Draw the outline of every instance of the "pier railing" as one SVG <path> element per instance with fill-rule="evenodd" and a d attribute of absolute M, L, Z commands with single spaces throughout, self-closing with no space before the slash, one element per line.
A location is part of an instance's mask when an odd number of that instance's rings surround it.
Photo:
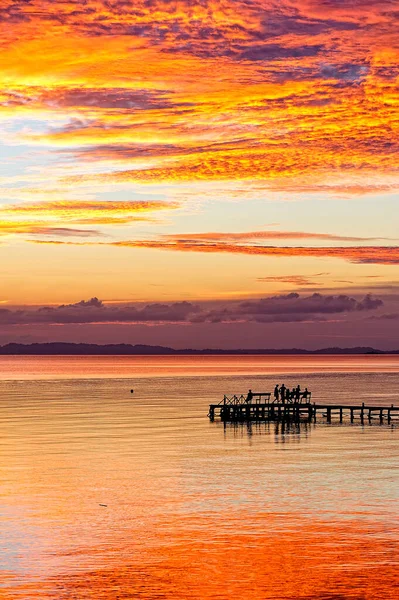
<path fill-rule="evenodd" d="M 217 404 L 219 405 L 231 405 L 233 406 L 249 404 L 261 404 L 278 403 L 282 400 L 271 399 L 271 392 L 252 392 L 252 396 L 249 400 L 247 395 L 234 395 L 230 396 L 224 395 L 224 399 Z M 307 392 L 305 396 L 303 392 L 301 392 L 299 398 L 286 399 L 283 403 L 290 404 L 298 403 L 303 404 L 311 404 L 311 392 Z"/>
<path fill-rule="evenodd" d="M 254 404 L 261 404 L 270 402 L 271 392 L 263 393 L 259 393 L 253 392 L 250 400 L 248 400 L 248 395 L 236 395 L 230 396 L 224 395 L 223 400 L 218 405 L 241 405 L 249 403 Z"/>

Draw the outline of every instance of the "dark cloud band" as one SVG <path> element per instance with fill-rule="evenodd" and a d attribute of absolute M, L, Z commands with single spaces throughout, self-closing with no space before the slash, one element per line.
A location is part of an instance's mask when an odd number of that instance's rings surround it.
<path fill-rule="evenodd" d="M 291 294 L 235 303 L 231 302 L 211 310 L 207 309 L 205 305 L 194 304 L 186 301 L 167 304 L 156 303 L 143 306 L 125 305 L 106 305 L 96 297 L 90 300 L 56 307 L 42 307 L 34 309 L 25 308 L 16 310 L 0 308 L 0 325 L 40 324 L 88 324 L 111 323 L 197 323 L 206 322 L 213 323 L 242 321 L 263 323 L 282 322 L 295 322 L 319 320 L 332 315 L 347 313 L 374 311 L 384 305 L 381 299 L 367 295 L 361 300 L 345 295 L 323 295 L 318 293 L 308 296 L 301 296 L 295 292 Z"/>

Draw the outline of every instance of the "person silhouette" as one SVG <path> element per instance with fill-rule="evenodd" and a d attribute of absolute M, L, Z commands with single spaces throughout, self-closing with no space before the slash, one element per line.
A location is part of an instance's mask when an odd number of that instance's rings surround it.
<path fill-rule="evenodd" d="M 253 398 L 253 394 L 251 389 L 249 389 L 246 399 L 247 404 L 248 403 L 252 403 L 251 402 Z"/>
<path fill-rule="evenodd" d="M 277 383 L 274 389 L 274 397 L 275 401 L 278 401 L 279 397 L 279 386 Z"/>
<path fill-rule="evenodd" d="M 283 383 L 280 389 L 281 400 L 284 404 L 285 400 L 286 388 L 284 384 Z"/>

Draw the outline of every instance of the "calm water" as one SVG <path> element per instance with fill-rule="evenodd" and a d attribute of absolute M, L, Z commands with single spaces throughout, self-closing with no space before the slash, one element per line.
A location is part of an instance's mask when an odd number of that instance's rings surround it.
<path fill-rule="evenodd" d="M 308 385 L 317 400 L 371 401 L 375 404 L 399 404 L 399 356 L 370 356 L 360 357 L 31 357 L 0 357 L 0 599 L 104 600 L 153 599 L 344 600 L 380 600 L 398 597 L 399 521 L 399 421 L 389 425 L 321 423 L 282 430 L 274 425 L 226 426 L 206 419 L 208 405 L 228 393 L 245 392 L 249 387 L 271 391 L 276 383 Z"/>

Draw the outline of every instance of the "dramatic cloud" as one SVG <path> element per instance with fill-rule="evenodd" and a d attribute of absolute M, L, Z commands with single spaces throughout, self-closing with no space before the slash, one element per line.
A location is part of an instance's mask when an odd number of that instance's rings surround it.
<path fill-rule="evenodd" d="M 267 272 L 268 261 L 250 260 L 236 260 L 238 271 L 219 273 L 220 265 L 233 262 L 215 258 L 214 254 L 285 257 L 278 275 L 287 279 L 269 280 L 271 292 L 281 284 L 309 285 L 309 280 L 296 274 L 331 270 L 330 285 L 347 280 L 358 286 L 360 276 L 372 275 L 379 265 L 399 265 L 399 246 L 393 241 L 399 178 L 399 62 L 398 7 L 395 0 L 278 0 L 2 0 L 0 12 L 0 125 L 1 129 L 0 226 L 2 261 L 10 266 L 3 283 L 6 297 L 23 305 L 25 289 L 36 289 L 35 302 L 58 301 L 71 281 L 78 298 L 91 283 L 103 295 L 109 288 L 117 298 L 132 298 L 129 288 L 133 279 L 140 290 L 139 299 L 157 298 L 151 285 L 161 277 L 162 298 L 205 298 L 235 297 L 266 289 L 256 278 Z M 156 310 L 129 306 L 112 316 L 108 306 L 60 307 L 65 319 L 84 313 L 103 318 L 140 319 Z M 120 270 L 111 268 L 119 247 L 127 249 L 120 255 L 132 259 Z M 19 245 L 17 253 L 6 254 L 17 238 L 43 246 Z M 269 221 L 279 221 L 278 231 L 261 231 Z M 247 228 L 249 233 L 219 233 L 232 228 Z M 317 259 L 341 259 L 321 267 Z M 178 234 L 205 228 L 211 233 Z M 280 316 L 301 319 L 302 311 Z M 97 246 L 103 260 L 91 260 Z M 182 312 L 167 305 L 166 314 Z M 380 268 L 384 285 L 388 269 Z M 326 313 L 314 313 L 314 318 L 324 318 Z M 26 277 L 24 287 L 14 283 Z M 255 272 L 254 264 L 266 267 Z"/>
<path fill-rule="evenodd" d="M 342 259 L 355 264 L 399 265 L 399 246 L 327 246 L 323 247 L 317 246 L 270 246 L 239 244 L 224 242 L 209 242 L 189 240 L 182 240 L 170 241 L 166 235 L 165 239 L 155 240 L 127 240 L 111 242 L 73 242 L 38 240 L 31 240 L 35 243 L 41 244 L 78 245 L 85 246 L 98 245 L 131 248 L 139 248 L 185 252 L 242 254 L 256 256 L 282 257 L 291 258 L 297 257 L 330 258 Z"/>
<path fill-rule="evenodd" d="M 0 308 L 0 321 L 3 325 L 22 324 L 36 324 L 40 323 L 51 324 L 94 323 L 140 323 L 163 322 L 180 322 L 187 321 L 189 315 L 193 315 L 200 311 L 199 307 L 187 302 L 180 302 L 169 304 L 151 303 L 143 307 L 136 307 L 131 305 L 115 306 L 106 306 L 96 298 L 86 301 L 81 301 L 75 304 L 63 305 L 56 307 L 43 307 L 36 309 L 25 309 L 13 310 Z"/>
<path fill-rule="evenodd" d="M 140 111 L 154 109 L 159 109 L 182 108 L 190 104 L 184 103 L 173 103 L 170 99 L 172 94 L 162 90 L 133 90 L 129 88 L 100 89 L 62 88 L 55 93 L 47 90 L 43 91 L 38 91 L 38 95 L 32 99 L 46 105 L 47 104 L 51 107 L 70 108 L 81 109 L 88 108 L 92 111 L 94 109 L 103 109 L 128 110 L 130 115 L 133 110 Z M 27 102 L 25 98 L 21 100 Z"/>
<path fill-rule="evenodd" d="M 98 231 L 65 228 L 57 225 L 66 222 L 78 224 L 99 225 L 114 225 L 153 220 L 152 213 L 171 210 L 178 208 L 179 204 L 175 202 L 147 201 L 73 201 L 33 202 L 15 205 L 6 205 L 0 209 L 0 216 L 12 218 L 7 221 L 0 221 L 0 235 L 5 233 L 36 234 L 44 233 L 58 235 L 77 235 L 86 236 L 100 235 Z M 33 221 L 27 223 L 11 220 L 14 216 L 27 216 L 31 218 L 41 219 L 41 223 Z"/>
<path fill-rule="evenodd" d="M 165 238 L 174 241 L 191 241 L 195 242 L 200 241 L 208 242 L 227 241 L 235 241 L 242 242 L 254 240 L 281 239 L 295 239 L 336 241 L 347 242 L 374 241 L 382 238 L 372 237 L 365 237 L 345 236 L 323 233 L 317 233 L 290 231 L 260 231 L 235 233 L 217 232 L 187 234 L 176 234 L 165 236 Z"/>
<path fill-rule="evenodd" d="M 0 45 L 0 118 L 16 120 L 13 136 L 26 143 L 70 150 L 80 172 L 75 184 L 95 177 L 99 182 L 139 184 L 245 181 L 264 185 L 264 189 L 332 193 L 338 189 L 349 195 L 398 190 L 398 64 L 397 3 L 372 1 L 351 3 L 309 0 L 177 0 L 173 2 L 165 0 L 95 0 L 58 2 L 47 0 L 3 0 L 1 10 L 2 39 Z M 80 162 L 107 161 L 113 168 L 84 172 Z M 20 127 L 21 118 L 33 121 L 32 127 Z M 121 162 L 132 166 L 121 170 Z"/>
<path fill-rule="evenodd" d="M 349 313 L 357 311 L 363 311 L 374 310 L 383 306 L 383 301 L 367 295 L 363 300 L 359 301 L 346 295 L 326 296 L 318 293 L 305 297 L 294 292 L 285 296 L 278 296 L 251 301 L 243 302 L 231 308 L 216 309 L 204 314 L 199 314 L 194 320 L 199 321 L 221 322 L 240 321 L 255 321 L 261 323 L 288 322 L 299 322 L 322 319 L 327 315 L 336 315 L 342 313 Z"/>
<path fill-rule="evenodd" d="M 320 320 L 323 316 L 374 310 L 383 306 L 383 301 L 367 295 L 360 301 L 346 295 L 330 296 L 315 294 L 306 297 L 294 293 L 284 296 L 279 296 L 238 303 L 230 303 L 223 307 L 210 310 L 189 302 L 178 302 L 170 304 L 155 303 L 144 306 L 122 305 L 106 305 L 95 297 L 87 301 L 81 301 L 75 304 L 52 307 L 43 307 L 36 309 L 20 309 L 16 310 L 0 308 L 0 323 L 4 325 L 39 324 L 74 324 L 127 323 L 194 323 L 209 322 L 213 323 L 242 321 L 249 322 L 299 322 L 309 320 Z"/>
<path fill-rule="evenodd" d="M 218 242 L 206 242 L 191 240 L 184 240 L 170 241 L 166 240 L 150 241 L 144 240 L 142 241 L 124 241 L 111 243 L 115 246 L 134 247 L 157 249 L 187 252 L 218 253 L 244 254 L 249 255 L 291 257 L 313 257 L 317 258 L 324 257 L 343 259 L 353 263 L 363 264 L 399 265 L 399 246 L 369 246 L 327 247 L 303 247 L 269 246 L 238 244 Z"/>

